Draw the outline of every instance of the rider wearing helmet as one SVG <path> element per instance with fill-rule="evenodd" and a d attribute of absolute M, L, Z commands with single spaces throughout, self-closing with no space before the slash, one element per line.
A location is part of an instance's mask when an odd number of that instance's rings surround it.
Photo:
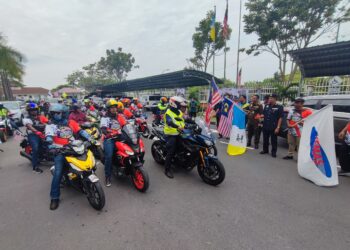
<path fill-rule="evenodd" d="M 83 100 L 84 106 L 82 109 L 83 112 L 88 112 L 89 110 L 91 111 L 95 111 L 95 107 L 92 105 L 92 101 L 89 99 L 85 99 Z"/>
<path fill-rule="evenodd" d="M 133 114 L 128 107 L 129 107 L 130 101 L 130 99 L 126 98 L 125 98 L 121 101 L 123 102 L 118 102 L 118 113 L 124 115 L 125 119 L 132 119 L 134 115 Z"/>
<path fill-rule="evenodd" d="M 28 141 L 32 149 L 31 156 L 32 156 L 31 160 L 33 169 L 33 172 L 38 173 L 44 172 L 38 167 L 39 163 L 39 158 L 38 160 L 39 153 L 42 149 L 42 140 L 45 136 L 44 137 L 45 126 L 49 120 L 44 116 L 39 114 L 39 108 L 37 104 L 31 102 L 26 106 L 26 110 L 29 116 L 23 119 L 23 125 L 26 127 L 28 136 Z"/>
<path fill-rule="evenodd" d="M 138 98 L 134 97 L 136 98 L 133 98 L 133 101 L 130 107 L 130 108 L 132 112 L 136 112 L 143 108 L 142 104 L 139 102 Z"/>
<path fill-rule="evenodd" d="M 68 119 L 76 121 L 80 125 L 87 121 L 87 119 L 85 113 L 81 111 L 81 108 L 79 104 L 73 104 L 72 106 L 72 110 L 70 114 Z"/>
<path fill-rule="evenodd" d="M 118 102 L 111 98 L 107 103 L 107 112 L 106 117 L 101 117 L 100 127 L 102 132 L 105 136 L 104 145 L 103 150 L 104 148 L 104 154 L 105 162 L 104 160 L 105 176 L 105 183 L 107 187 L 111 186 L 111 174 L 113 155 L 115 151 L 115 145 L 116 137 L 120 135 L 120 129 L 127 123 L 123 116 L 117 112 L 118 108 L 124 105 L 120 102 Z"/>
<path fill-rule="evenodd" d="M 93 143 L 95 142 L 93 138 L 84 130 L 82 130 L 77 122 L 73 120 L 68 120 L 64 117 L 65 107 L 61 104 L 54 104 L 50 106 L 50 124 L 46 125 L 45 130 L 46 141 L 50 144 L 49 148 L 55 148 L 63 146 L 69 143 L 69 137 L 74 134 L 78 134 L 83 138 Z M 50 195 L 51 198 L 50 209 L 53 210 L 57 209 L 59 205 L 60 190 L 60 186 L 61 180 L 63 174 L 63 170 L 65 163 L 65 158 L 63 154 L 59 153 L 54 157 L 55 168 L 52 180 Z"/>
<path fill-rule="evenodd" d="M 170 97 L 169 106 L 171 106 L 167 110 L 164 116 L 164 133 L 166 136 L 166 147 L 167 153 L 165 163 L 165 175 L 169 178 L 174 178 L 173 173 L 171 166 L 171 160 L 176 152 L 176 148 L 179 134 L 183 129 L 185 124 L 183 119 L 183 115 L 180 109 L 182 105 L 185 105 L 185 99 L 181 97 L 177 96 Z"/>
<path fill-rule="evenodd" d="M 163 116 L 166 111 L 168 107 L 167 101 L 168 103 L 168 101 L 166 97 L 162 97 L 157 105 L 157 108 L 155 108 L 155 113 L 154 111 L 155 117 L 155 122 L 156 124 L 160 124 L 161 118 L 162 120 L 162 114 Z"/>
<path fill-rule="evenodd" d="M 9 110 L 8 109 L 4 107 L 3 103 L 0 102 L 0 117 L 4 118 L 8 116 Z"/>

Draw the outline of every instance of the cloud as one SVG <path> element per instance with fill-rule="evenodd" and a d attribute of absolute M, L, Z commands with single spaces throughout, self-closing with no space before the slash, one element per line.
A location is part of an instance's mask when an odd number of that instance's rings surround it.
<path fill-rule="evenodd" d="M 69 73 L 97 60 L 104 55 L 106 49 L 122 47 L 124 51 L 131 52 L 140 68 L 130 73 L 129 78 L 142 77 L 162 73 L 165 69 L 176 70 L 184 68 L 187 64 L 185 59 L 193 56 L 192 35 L 197 24 L 213 6 L 217 4 L 217 19 L 222 21 L 225 10 L 225 1 L 179 0 L 175 1 L 145 0 L 72 0 L 68 1 L 54 0 L 0 0 L 1 11 L 0 20 L 2 32 L 6 35 L 11 46 L 24 53 L 27 57 L 26 72 L 24 83 L 31 86 L 37 86 L 52 87 L 65 82 L 65 78 Z M 255 80 L 270 76 L 277 70 L 277 62 L 270 54 L 257 57 L 249 57 L 242 54 L 243 80 Z M 231 49 L 227 56 L 227 74 L 228 78 L 234 79 L 236 74 L 236 60 L 239 1 L 231 2 L 229 8 L 229 23 L 233 31 L 232 38 L 228 45 Z M 219 77 L 223 76 L 223 55 L 216 58 L 216 73 Z M 255 37 L 242 34 L 242 47 L 246 47 L 254 41 Z"/>

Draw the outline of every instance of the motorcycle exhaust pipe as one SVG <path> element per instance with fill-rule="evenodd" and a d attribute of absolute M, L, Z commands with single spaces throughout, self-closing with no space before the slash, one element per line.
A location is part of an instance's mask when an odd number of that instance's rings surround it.
<path fill-rule="evenodd" d="M 26 158 L 31 161 L 32 159 L 32 157 L 25 152 L 24 151 L 20 151 L 20 154 L 21 156 Z"/>

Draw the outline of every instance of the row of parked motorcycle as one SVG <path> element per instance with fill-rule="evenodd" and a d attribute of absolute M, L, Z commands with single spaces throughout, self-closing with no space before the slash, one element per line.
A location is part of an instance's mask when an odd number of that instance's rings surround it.
<path fill-rule="evenodd" d="M 100 180 L 95 174 L 97 167 L 95 158 L 104 163 L 104 156 L 101 144 L 104 140 L 108 140 L 115 139 L 115 151 L 113 161 L 113 175 L 118 178 L 129 178 L 136 189 L 141 192 L 146 192 L 149 186 L 149 176 L 144 166 L 145 146 L 142 137 L 152 140 L 151 153 L 156 163 L 164 165 L 167 153 L 166 148 L 166 137 L 163 132 L 164 123 L 157 123 L 153 122 L 151 127 L 147 123 L 147 117 L 141 113 L 134 116 L 114 137 L 104 138 L 99 126 L 99 116 L 90 115 L 89 122 L 81 124 L 81 127 L 94 138 L 95 143 L 91 143 L 67 133 L 67 139 L 69 139 L 70 143 L 60 148 L 50 149 L 43 137 L 41 142 L 43 149 L 39 157 L 41 164 L 51 166 L 53 165 L 54 157 L 59 153 L 64 155 L 66 162 L 65 172 L 62 179 L 62 185 L 68 186 L 72 187 L 86 195 L 89 202 L 94 209 L 101 210 L 105 204 L 105 195 Z M 184 169 L 186 171 L 191 171 L 196 167 L 199 175 L 204 182 L 210 185 L 216 186 L 223 182 L 225 178 L 225 170 L 223 165 L 217 157 L 217 150 L 215 144 L 215 139 L 213 135 L 207 127 L 202 119 L 196 118 L 194 122 L 187 125 L 180 135 L 181 139 L 181 145 L 178 145 L 178 149 L 172 161 L 173 164 Z M 28 142 L 27 134 L 17 131 L 23 138 L 20 144 L 21 148 L 20 155 L 31 161 L 32 148 Z M 55 172 L 55 167 L 53 166 L 51 172 Z"/>

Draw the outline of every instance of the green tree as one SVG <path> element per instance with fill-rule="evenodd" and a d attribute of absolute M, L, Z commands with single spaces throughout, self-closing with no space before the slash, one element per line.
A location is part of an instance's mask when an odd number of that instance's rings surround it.
<path fill-rule="evenodd" d="M 21 53 L 7 45 L 7 41 L 1 33 L 0 36 L 0 78 L 2 86 L 3 91 L 6 99 L 13 99 L 11 88 L 10 90 L 11 83 L 21 85 L 23 74 L 24 76 L 24 64 L 23 66 L 24 57 Z"/>
<path fill-rule="evenodd" d="M 102 57 L 98 63 L 97 65 L 98 69 L 99 70 L 105 73 L 108 77 L 120 82 L 126 79 L 127 75 L 131 70 L 135 68 L 139 68 L 139 66 L 135 65 L 135 59 L 132 55 L 131 53 L 126 53 L 122 51 L 122 48 L 118 48 L 118 51 L 113 50 L 107 50 L 106 53 L 106 57 Z"/>
<path fill-rule="evenodd" d="M 69 84 L 73 86 L 76 85 L 82 85 L 82 81 L 84 80 L 85 76 L 84 72 L 82 71 L 76 71 L 68 75 L 66 79 L 68 83 Z"/>
<path fill-rule="evenodd" d="M 244 31 L 248 34 L 254 34 L 258 36 L 258 41 L 245 51 L 249 54 L 259 55 L 260 53 L 267 52 L 277 57 L 279 61 L 279 73 L 282 81 L 286 81 L 287 63 L 291 60 L 287 52 L 291 50 L 305 48 L 326 33 L 334 29 L 337 25 L 348 13 L 349 9 L 341 5 L 341 0 L 250 0 L 245 4 L 249 14 L 244 15 L 244 20 L 245 24 Z M 292 62 L 288 81 L 292 81 L 297 70 L 297 66 Z"/>
<path fill-rule="evenodd" d="M 285 104 L 285 102 L 287 99 L 291 100 L 295 99 L 296 96 L 298 91 L 294 89 L 294 90 L 290 88 L 295 87 L 296 87 L 300 84 L 296 83 L 291 83 L 286 86 L 284 86 L 278 83 L 276 83 L 272 86 L 276 88 L 275 92 L 279 97 L 282 101 L 283 104 Z"/>
<path fill-rule="evenodd" d="M 127 75 L 132 69 L 139 68 L 139 66 L 135 65 L 135 60 L 131 53 L 123 53 L 122 48 L 118 48 L 117 52 L 113 50 L 106 50 L 106 57 L 101 57 L 99 61 L 82 67 L 82 70 L 78 70 L 73 72 L 66 77 L 67 82 L 71 85 L 77 85 L 83 87 L 87 90 L 93 90 L 96 86 L 100 85 L 109 84 L 115 82 L 120 82 L 126 79 Z"/>
<path fill-rule="evenodd" d="M 215 26 L 216 40 L 215 42 L 212 41 L 209 34 L 211 27 L 211 20 L 214 13 L 213 11 L 209 11 L 204 19 L 200 20 L 198 27 L 195 28 L 195 32 L 192 37 L 193 42 L 193 46 L 195 50 L 195 54 L 194 57 L 187 60 L 190 65 L 190 67 L 195 69 L 207 71 L 208 64 L 211 59 L 213 55 L 221 50 L 225 47 L 225 39 L 223 35 L 223 25 L 219 22 L 215 22 Z M 232 30 L 228 27 L 228 36 L 227 40 L 229 40 Z"/>

